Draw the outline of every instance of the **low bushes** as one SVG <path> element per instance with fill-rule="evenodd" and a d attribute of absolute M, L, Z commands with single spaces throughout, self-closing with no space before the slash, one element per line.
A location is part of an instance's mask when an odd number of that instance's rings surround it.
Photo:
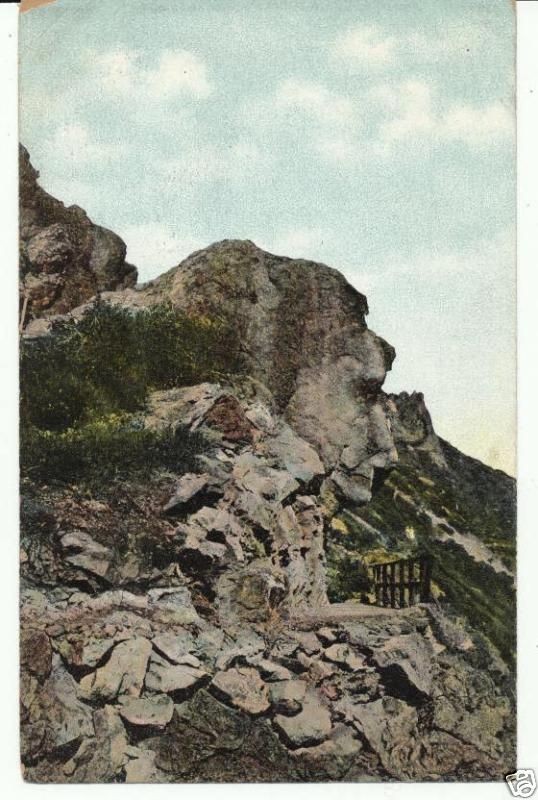
<path fill-rule="evenodd" d="M 22 343 L 21 352 L 21 420 L 44 430 L 62 430 L 107 414 L 125 411 L 131 412 L 141 407 L 151 390 L 195 384 L 207 380 L 216 380 L 223 375 L 239 371 L 239 345 L 233 330 L 221 321 L 189 317 L 166 305 L 136 311 L 100 303 L 80 321 L 66 323 L 53 335 Z"/>
<path fill-rule="evenodd" d="M 63 323 L 50 335 L 36 340 L 22 341 L 20 357 L 21 422 L 21 473 L 40 481 L 61 480 L 73 481 L 91 477 L 118 475 L 134 470 L 149 470 L 159 465 L 176 470 L 187 469 L 193 454 L 203 446 L 201 439 L 184 431 L 154 433 L 137 426 L 135 412 L 142 409 L 150 391 L 217 380 L 240 369 L 239 346 L 235 332 L 221 321 L 189 317 L 167 305 L 135 311 L 98 302 L 80 321 Z"/>
<path fill-rule="evenodd" d="M 40 483 L 60 482 L 75 483 L 80 480 L 93 483 L 140 475 L 146 475 L 156 468 L 162 468 L 181 473 L 191 470 L 194 465 L 194 457 L 205 449 L 205 441 L 200 434 L 181 429 L 154 432 L 136 425 L 136 420 L 113 415 L 77 428 L 71 428 L 60 432 L 44 431 L 34 428 L 24 429 L 21 434 L 21 475 Z"/>

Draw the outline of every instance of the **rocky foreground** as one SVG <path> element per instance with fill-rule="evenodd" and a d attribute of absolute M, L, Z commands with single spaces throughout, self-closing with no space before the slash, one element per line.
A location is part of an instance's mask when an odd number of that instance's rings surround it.
<path fill-rule="evenodd" d="M 36 782 L 82 782 L 457 780 L 500 780 L 502 765 L 513 762 L 513 753 L 505 738 L 511 710 L 498 685 L 506 668 L 493 659 L 484 673 L 473 659 L 473 642 L 459 629 L 451 629 L 442 617 L 422 608 L 327 625 L 283 623 L 221 626 L 199 618 L 185 589 L 165 588 L 138 595 L 120 591 L 105 592 L 96 599 L 80 592 L 52 602 L 36 591 L 24 594 L 22 651 L 23 667 L 23 727 L 22 750 L 25 778 Z"/>
<path fill-rule="evenodd" d="M 150 487 L 127 486 L 124 495 L 107 502 L 49 488 L 23 506 L 22 677 L 22 750 L 25 777 L 35 781 L 137 781 L 488 780 L 499 778 L 506 764 L 513 763 L 513 713 L 510 671 L 486 640 L 461 623 L 449 619 L 437 604 L 395 611 L 355 604 L 329 606 L 325 578 L 324 527 L 329 511 L 315 488 L 325 471 L 317 452 L 256 397 L 247 400 L 218 385 L 205 385 L 153 395 L 144 423 L 149 426 L 180 424 L 207 428 L 214 440 L 210 451 L 198 457 L 199 471 Z"/>
<path fill-rule="evenodd" d="M 508 481 L 464 460 L 456 468 L 453 453 L 436 437 L 419 396 L 387 396 L 381 386 L 394 357 L 394 349 L 366 327 L 367 300 L 330 267 L 266 254 L 250 242 L 224 241 L 197 253 L 148 286 L 101 293 L 101 300 L 133 312 L 165 302 L 195 316 L 220 317 L 235 326 L 242 346 L 243 371 L 238 377 L 153 392 L 131 423 L 134 430 L 178 430 L 202 435 L 205 444 L 188 472 L 156 471 L 147 481 L 127 480 L 94 486 L 23 481 L 21 548 L 21 753 L 25 778 L 40 782 L 77 782 L 498 780 L 515 765 L 513 672 L 471 613 L 452 613 L 453 577 L 438 572 L 434 602 L 404 609 L 381 609 L 352 600 L 334 605 L 327 560 L 338 549 L 363 561 L 409 552 L 448 536 L 447 552 L 502 592 L 513 579 L 510 564 L 481 541 L 469 499 L 453 474 L 484 475 L 479 503 L 491 496 L 495 531 L 511 501 Z M 52 336 L 66 318 L 81 319 L 93 305 L 31 304 L 23 333 L 27 342 Z M 406 478 L 431 493 L 410 496 L 419 541 L 406 539 L 400 485 L 383 495 L 402 461 Z M 56 242 L 55 222 L 38 216 L 40 240 Z M 47 273 L 34 257 L 31 274 L 40 282 Z M 379 496 L 384 499 L 374 518 L 367 516 Z M 121 285 L 124 272 L 105 259 Z M 486 619 L 489 609 L 482 603 L 476 620 Z M 71 255 L 65 262 L 65 281 L 70 273 Z M 354 538 L 354 519 L 364 538 Z M 470 596 L 482 587 L 468 585 Z"/>

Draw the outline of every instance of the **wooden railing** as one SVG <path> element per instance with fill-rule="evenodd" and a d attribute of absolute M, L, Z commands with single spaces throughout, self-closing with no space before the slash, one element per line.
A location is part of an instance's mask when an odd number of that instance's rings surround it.
<path fill-rule="evenodd" d="M 430 556 L 421 556 L 413 559 L 404 559 L 372 565 L 369 568 L 372 574 L 372 581 L 377 605 L 388 606 L 394 608 L 401 608 L 414 605 L 419 602 L 429 602 L 431 598 L 431 579 L 432 561 Z"/>

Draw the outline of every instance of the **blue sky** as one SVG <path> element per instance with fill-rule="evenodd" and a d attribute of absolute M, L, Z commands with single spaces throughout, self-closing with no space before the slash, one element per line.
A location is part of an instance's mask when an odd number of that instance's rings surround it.
<path fill-rule="evenodd" d="M 128 0 L 57 0 L 54 4 L 29 12 L 21 18 L 21 136 L 41 174 L 42 186 L 65 201 L 83 206 L 95 221 L 117 231 L 127 242 L 129 259 L 138 266 L 142 280 L 152 278 L 196 249 L 223 238 L 247 238 L 274 252 L 322 261 L 340 269 L 370 301 L 369 325 L 397 348 L 397 359 L 385 387 L 390 391 L 423 390 L 438 432 L 462 450 L 514 473 L 515 358 L 515 292 L 514 15 L 510 0 L 330 0 L 258 0 L 254 3 L 235 0 Z"/>

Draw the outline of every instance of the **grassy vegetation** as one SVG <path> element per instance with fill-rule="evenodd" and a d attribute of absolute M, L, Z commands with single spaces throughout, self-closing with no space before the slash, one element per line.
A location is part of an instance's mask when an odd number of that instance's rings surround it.
<path fill-rule="evenodd" d="M 353 598 L 360 599 L 363 594 L 368 592 L 370 588 L 370 583 L 367 569 L 363 560 L 359 554 L 353 553 L 333 541 L 327 548 L 327 574 L 328 594 L 330 602 L 341 602 Z"/>
<path fill-rule="evenodd" d="M 442 603 L 448 603 L 455 613 L 465 617 L 496 646 L 508 664 L 514 664 L 516 648 L 515 612 L 515 593 L 512 580 L 508 575 L 494 572 L 487 564 L 476 562 L 451 540 L 441 541 L 435 539 L 429 517 L 424 513 L 426 509 L 445 519 L 461 533 L 474 535 L 486 544 L 511 568 L 515 563 L 515 520 L 504 478 L 475 465 L 458 465 L 458 469 L 437 470 L 419 456 L 411 454 L 402 458 L 397 468 L 366 507 L 342 513 L 340 526 L 330 534 L 328 550 L 334 550 L 341 563 L 346 563 L 342 550 L 346 551 L 348 559 L 360 557 L 366 563 L 429 553 L 434 558 L 433 581 L 442 593 Z M 336 571 L 329 571 L 330 593 L 340 599 L 356 596 L 356 589 L 344 583 Z M 484 484 L 484 475 L 492 482 L 489 487 Z M 493 500 L 486 506 L 486 496 L 492 496 Z"/>
<path fill-rule="evenodd" d="M 173 431 L 151 431 L 137 426 L 137 420 L 127 415 L 120 417 L 112 415 L 81 426 L 53 432 L 30 428 L 21 432 L 21 475 L 39 483 L 63 482 L 72 483 L 83 481 L 94 484 L 135 475 L 148 475 L 157 467 L 177 472 L 186 472 L 193 468 L 195 455 L 202 452 L 207 444 L 202 435 L 177 428 Z"/>
<path fill-rule="evenodd" d="M 240 369 L 238 341 L 231 329 L 219 321 L 189 317 L 167 306 L 132 312 L 128 309 L 99 304 L 80 321 L 65 323 L 54 335 L 22 343 L 20 357 L 21 417 L 21 474 L 40 481 L 72 481 L 85 479 L 104 479 L 134 471 L 147 471 L 159 465 L 173 469 L 188 468 L 194 454 L 204 446 L 201 438 L 181 431 L 163 433 L 143 430 L 135 413 L 142 409 L 150 391 L 214 380 Z"/>
<path fill-rule="evenodd" d="M 90 422 L 109 414 L 134 411 L 142 407 L 150 390 L 195 384 L 207 380 L 216 380 L 224 374 L 239 371 L 238 343 L 233 331 L 220 321 L 189 317 L 168 306 L 159 306 L 134 313 L 127 309 L 99 303 L 93 311 L 85 315 L 81 322 L 68 322 L 54 335 L 22 343 L 20 369 L 22 422 L 40 429 L 61 431 L 73 426 Z"/>

